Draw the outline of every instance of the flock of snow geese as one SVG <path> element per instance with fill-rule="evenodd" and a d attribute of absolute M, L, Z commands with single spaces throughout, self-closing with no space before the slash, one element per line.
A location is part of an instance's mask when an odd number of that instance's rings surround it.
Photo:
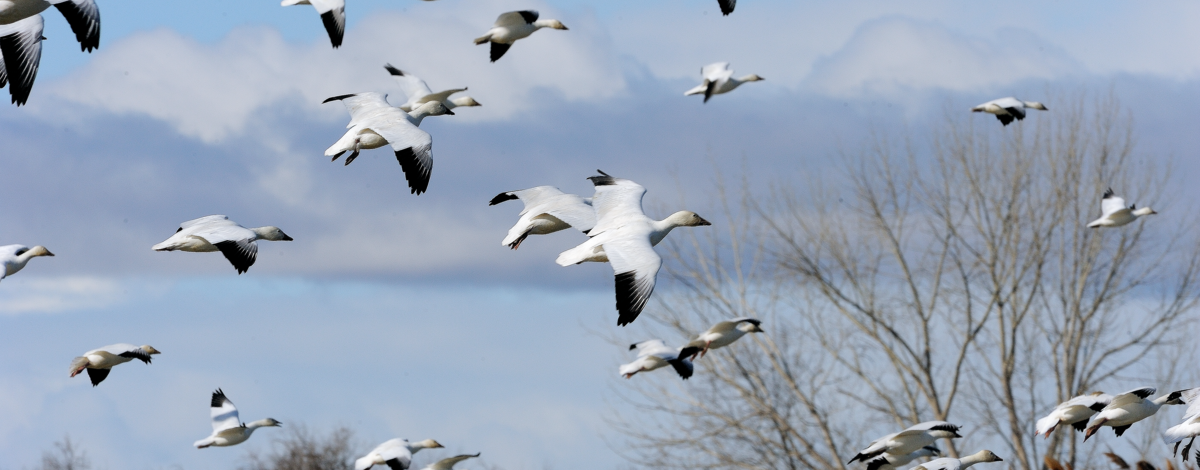
<path fill-rule="evenodd" d="M 524 205 L 517 221 L 500 243 L 515 251 L 529 235 L 544 235 L 573 228 L 587 234 L 587 241 L 560 254 L 555 261 L 563 267 L 586 262 L 609 262 L 614 270 L 618 325 L 624 326 L 637 319 L 652 294 L 663 259 L 653 249 L 676 227 L 707 226 L 709 222 L 695 213 L 681 210 L 660 221 L 645 215 L 641 203 L 647 189 L 637 183 L 599 172 L 589 178 L 596 190 L 591 198 L 565 193 L 550 185 L 500 193 L 490 201 L 490 206 L 518 198 Z M 426 116 L 454 115 L 453 108 L 481 105 L 472 97 L 450 98 L 466 88 L 434 92 L 424 81 L 389 64 L 385 66 L 408 98 L 402 106 L 391 106 L 384 93 L 366 92 L 331 97 L 324 102 L 340 101 L 352 116 L 344 135 L 324 153 L 335 161 L 348 151 L 345 164 L 353 162 L 362 150 L 391 146 L 413 194 L 426 192 L 432 171 L 432 137 L 418 127 Z M 14 104 L 23 105 L 29 97 L 40 61 L 43 21 L 41 13 L 53 5 L 67 20 L 85 52 L 99 47 L 100 15 L 94 0 L 4 0 L 0 4 L 0 88 L 7 85 Z M 1184 460 L 1200 430 L 1200 388 L 1178 391 L 1150 400 L 1157 389 L 1145 386 L 1113 397 L 1099 392 L 1067 400 L 1037 422 L 1037 433 L 1048 437 L 1060 424 L 1085 432 L 1085 440 L 1106 425 L 1119 436 L 1134 423 L 1154 415 L 1162 405 L 1189 404 L 1183 423 L 1166 431 L 1163 440 L 1177 448 L 1185 439 Z M 210 215 L 181 223 L 175 233 L 151 249 L 158 251 L 221 252 L 241 275 L 256 262 L 259 241 L 292 241 L 279 227 L 246 228 L 223 215 Z M 719 322 L 681 347 L 671 347 L 658 338 L 633 344 L 639 356 L 618 370 L 624 378 L 670 365 L 683 380 L 693 376 L 693 361 L 711 350 L 728 346 L 748 333 L 764 332 L 760 320 L 744 317 Z M 935 441 L 960 437 L 957 424 L 931 420 L 873 441 L 849 462 L 863 461 L 869 470 L 898 468 L 920 458 L 941 456 Z M 281 426 L 273 417 L 243 424 L 233 403 L 219 388 L 211 395 L 211 435 L 194 443 L 197 448 L 232 446 L 248 440 L 257 428 Z M 502 13 L 488 32 L 473 41 L 478 45 L 490 43 L 490 61 L 500 60 L 515 42 L 543 28 L 567 30 L 563 23 L 528 10 Z M 148 364 L 159 351 L 150 345 L 115 344 L 86 352 L 70 362 L 70 377 L 86 371 L 94 387 L 106 379 L 113 367 L 136 359 Z M 443 446 L 434 440 L 389 439 L 355 462 L 356 470 L 384 464 L 393 469 L 409 469 L 414 452 Z M 703 66 L 701 84 L 685 92 L 685 96 L 703 94 L 705 102 L 749 82 L 764 80 L 756 74 L 735 79 L 727 61 Z M 311 4 L 320 16 L 334 48 L 341 46 L 346 25 L 344 0 L 282 0 L 282 6 Z M 1110 189 L 1102 195 L 1102 215 L 1086 227 L 1120 227 L 1155 211 L 1127 204 Z M 1008 97 L 984 103 L 970 110 L 993 114 L 1004 126 L 1025 118 L 1027 109 L 1048 110 L 1043 104 Z M 0 245 L 0 280 L 21 271 L 33 257 L 55 256 L 44 246 Z M 985 450 L 960 458 L 938 458 L 911 468 L 929 470 L 961 470 L 978 463 L 1002 461 L 995 453 Z M 460 461 L 480 456 L 464 454 L 440 460 L 425 469 L 448 470 Z M 735 0 L 717 0 L 724 15 L 733 12 Z"/>

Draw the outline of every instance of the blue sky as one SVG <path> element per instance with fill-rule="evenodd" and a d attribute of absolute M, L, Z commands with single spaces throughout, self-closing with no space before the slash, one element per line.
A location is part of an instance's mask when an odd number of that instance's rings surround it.
<path fill-rule="evenodd" d="M 716 171 L 747 172 L 756 184 L 794 184 L 829 172 L 836 155 L 878 130 L 921 138 L 946 115 L 1009 94 L 1049 104 L 1080 90 L 1114 94 L 1133 112 L 1145 158 L 1174 157 L 1185 172 L 1200 143 L 1193 114 L 1200 105 L 1199 5 L 1194 2 L 1046 2 L 865 1 L 859 2 L 742 0 L 733 16 L 721 17 L 714 1 L 349 0 L 345 46 L 333 51 L 314 11 L 308 6 L 282 8 L 275 1 L 99 2 L 103 20 L 101 50 L 82 54 L 60 14 L 49 10 L 41 73 L 26 107 L 0 106 L 0 244 L 45 245 L 59 256 L 37 259 L 24 271 L 0 283 L 0 350 L 20 360 L 0 362 L 0 469 L 27 468 L 64 433 L 77 438 L 102 469 L 228 468 L 250 448 L 266 448 L 273 429 L 239 447 L 196 451 L 190 443 L 209 434 L 206 394 L 221 386 L 251 420 L 268 416 L 318 429 L 345 424 L 371 444 L 395 437 L 436 438 L 451 452 L 482 452 L 488 463 L 510 468 L 612 469 L 629 467 L 611 448 L 622 443 L 603 419 L 623 407 L 616 367 L 632 358 L 617 344 L 646 340 L 650 321 L 616 329 L 608 266 L 557 267 L 553 256 L 581 241 L 576 232 L 530 239 L 515 253 L 498 244 L 520 210 L 515 203 L 487 207 L 495 193 L 545 184 L 586 195 L 595 168 L 642 182 L 653 217 L 686 207 L 721 225 L 708 192 Z M 343 106 L 319 103 L 328 96 L 363 91 L 387 91 L 395 104 L 404 99 L 381 66 L 386 62 L 417 74 L 436 88 L 463 87 L 484 106 L 424 121 L 434 138 L 434 171 L 428 194 L 411 196 L 393 159 L 385 150 L 368 151 L 350 167 L 328 161 L 321 153 L 341 135 L 347 118 Z M 257 265 L 239 277 L 220 255 L 152 252 L 183 221 L 216 212 L 248 225 L 278 225 L 296 241 L 262 244 Z M 571 31 L 544 31 L 515 45 L 499 63 L 488 63 L 486 47 L 471 44 L 501 12 L 529 7 L 564 22 Z M 150 343 L 164 352 L 151 366 L 124 364 L 98 388 L 65 373 L 71 357 L 115 342 Z M 697 83 L 701 65 L 729 60 L 738 75 L 756 73 L 766 78 L 704 104 L 681 93 Z M 633 379 L 675 381 L 666 373 Z"/>

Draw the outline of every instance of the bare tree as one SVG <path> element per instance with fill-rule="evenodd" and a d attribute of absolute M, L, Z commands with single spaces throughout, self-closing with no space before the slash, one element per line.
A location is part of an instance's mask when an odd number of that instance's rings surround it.
<path fill-rule="evenodd" d="M 91 464 L 86 454 L 86 452 L 78 448 L 77 444 L 71 440 L 70 436 L 64 436 L 62 440 L 54 443 L 54 451 L 47 451 L 43 453 L 40 470 L 87 470 L 91 468 Z"/>
<path fill-rule="evenodd" d="M 269 452 L 261 453 L 251 450 L 246 457 L 246 463 L 239 468 L 243 470 L 350 470 L 355 457 L 354 450 L 355 446 L 354 435 L 350 429 L 343 427 L 336 428 L 327 435 L 316 435 L 302 425 L 290 426 L 285 436 L 274 441 Z"/>
<path fill-rule="evenodd" d="M 1007 128 L 954 113 L 923 150 L 911 141 L 897 144 L 881 138 L 861 152 L 842 155 L 843 179 L 815 178 L 805 194 L 784 186 L 764 195 L 742 191 L 740 208 L 723 192 L 719 193 L 731 226 L 727 233 L 670 245 L 676 262 L 668 268 L 682 290 L 663 302 L 665 325 L 693 334 L 715 319 L 746 315 L 765 317 L 768 333 L 706 357 L 691 384 L 644 382 L 636 402 L 651 413 L 616 420 L 639 443 L 630 458 L 656 467 L 744 468 L 845 468 L 844 461 L 874 437 L 929 419 L 949 420 L 975 429 L 966 442 L 1006 450 L 1005 460 L 1025 470 L 1038 468 L 1047 454 L 1075 467 L 1078 448 L 1070 431 L 1059 431 L 1047 446 L 1034 440 L 1034 419 L 1060 401 L 1128 377 L 1156 379 L 1142 364 L 1181 333 L 1184 315 L 1197 305 L 1200 254 L 1192 232 L 1197 218 L 1183 211 L 1171 212 L 1171 220 L 1151 220 L 1116 229 L 1090 230 L 1084 225 L 1099 213 L 1100 194 L 1111 185 L 1143 202 L 1159 202 L 1171 174 L 1134 152 L 1132 124 L 1115 99 L 1078 96 L 1062 100 L 1052 112 Z M 955 442 L 944 450 L 956 456 Z"/>

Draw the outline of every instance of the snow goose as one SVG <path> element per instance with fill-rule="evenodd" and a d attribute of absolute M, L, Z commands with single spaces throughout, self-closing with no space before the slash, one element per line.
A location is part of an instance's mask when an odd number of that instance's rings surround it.
<path fill-rule="evenodd" d="M 64 16 L 84 51 L 89 52 L 99 47 L 100 31 L 99 9 L 93 0 L 9 0 L 0 2 L 0 87 L 8 86 L 13 103 L 19 106 L 25 104 L 35 81 L 40 61 L 43 36 L 44 20 L 40 13 L 53 5 Z"/>
<path fill-rule="evenodd" d="M 1156 214 L 1158 213 L 1148 207 L 1136 209 L 1135 205 L 1125 206 L 1126 202 L 1123 198 L 1116 196 L 1111 188 L 1108 188 L 1102 196 L 1102 213 L 1101 217 L 1087 224 L 1088 228 L 1111 227 L 1117 227 L 1129 224 L 1141 216 Z"/>
<path fill-rule="evenodd" d="M 476 458 L 480 456 L 480 452 L 475 454 L 463 454 L 443 459 L 438 461 L 423 468 L 422 470 L 452 470 L 455 465 L 460 462 L 472 458 Z"/>
<path fill-rule="evenodd" d="M 489 206 L 518 198 L 524 205 L 518 221 L 509 231 L 501 244 L 516 250 L 528 235 L 536 235 L 549 234 L 573 227 L 587 234 L 596 223 L 596 215 L 592 205 L 592 199 L 565 193 L 552 186 L 540 186 L 532 188 L 501 193 L 490 200 Z"/>
<path fill-rule="evenodd" d="M 966 456 L 960 459 L 952 458 L 940 458 L 911 468 L 910 470 L 963 470 L 976 464 L 981 463 L 1004 461 L 989 450 L 983 450 L 974 454 Z"/>
<path fill-rule="evenodd" d="M 1164 442 L 1168 444 L 1174 444 L 1173 455 L 1177 453 L 1181 442 L 1186 439 L 1191 438 L 1183 450 L 1183 460 L 1186 461 L 1191 448 L 1197 436 L 1200 436 L 1200 399 L 1200 387 L 1182 391 L 1181 398 L 1188 405 L 1181 423 L 1168 429 L 1163 435 Z"/>
<path fill-rule="evenodd" d="M 718 0 L 719 7 L 723 15 L 726 16 L 733 12 L 736 5 L 736 0 Z"/>
<path fill-rule="evenodd" d="M 1143 387 L 1114 396 L 1109 404 L 1093 417 L 1085 432 L 1085 441 L 1098 431 L 1101 426 L 1108 426 L 1113 428 L 1115 435 L 1119 437 L 1133 424 L 1154 415 L 1164 405 L 1183 405 L 1182 394 L 1188 390 L 1175 391 L 1152 400 L 1146 399 L 1157 391 L 1155 387 Z"/>
<path fill-rule="evenodd" d="M 70 378 L 75 376 L 86 369 L 92 385 L 96 386 L 106 378 L 114 366 L 128 362 L 134 359 L 142 360 L 145 364 L 151 364 L 151 355 L 161 353 L 150 345 L 137 346 L 130 344 L 121 343 L 107 346 L 89 351 L 80 356 L 73 359 L 70 366 Z"/>
<path fill-rule="evenodd" d="M 995 115 L 1000 122 L 1005 126 L 1011 123 L 1014 119 L 1019 120 L 1023 120 L 1026 115 L 1025 109 L 1048 110 L 1043 104 L 1036 102 L 1022 101 L 1012 97 L 1007 97 L 981 104 L 971 109 L 972 112 L 985 112 Z"/>
<path fill-rule="evenodd" d="M 653 339 L 634 344 L 629 347 L 630 350 L 638 349 L 638 356 L 635 361 L 620 366 L 619 371 L 620 375 L 627 379 L 640 372 L 652 371 L 669 365 L 673 367 L 682 379 L 686 380 L 693 375 L 693 365 L 687 358 L 698 350 L 694 347 L 674 348 L 666 346 L 661 339 Z"/>
<path fill-rule="evenodd" d="M 733 78 L 729 62 L 719 62 L 702 67 L 702 73 L 703 83 L 685 92 L 685 96 L 704 94 L 704 104 L 714 95 L 728 93 L 744 83 L 765 80 L 754 73 L 740 78 Z"/>
<path fill-rule="evenodd" d="M 694 346 L 698 348 L 700 357 L 704 356 L 709 349 L 717 349 L 733 343 L 748 333 L 757 333 L 764 332 L 761 328 L 761 321 L 753 318 L 741 317 L 730 320 L 719 322 L 693 339 L 687 346 Z"/>
<path fill-rule="evenodd" d="M 411 464 L 413 454 L 424 448 L 442 448 L 442 445 L 433 440 L 429 439 L 410 444 L 406 439 L 396 438 L 382 443 L 365 456 L 355 461 L 355 470 L 366 470 L 375 465 L 386 465 L 393 470 L 407 470 Z"/>
<path fill-rule="evenodd" d="M 248 423 L 241 423 L 239 417 L 238 410 L 226 396 L 221 389 L 217 389 L 212 395 L 211 402 L 211 414 L 213 431 L 212 435 L 204 439 L 199 440 L 194 443 L 196 447 L 201 449 L 213 446 L 223 447 L 236 445 L 248 440 L 254 431 L 261 427 L 279 427 L 283 424 L 272 418 L 268 418 Z"/>
<path fill-rule="evenodd" d="M 474 40 L 476 46 L 491 42 L 490 56 L 491 62 L 495 62 L 504 55 L 514 42 L 529 36 L 539 29 L 547 27 L 562 30 L 568 30 L 559 20 L 550 19 L 546 20 L 538 20 L 539 12 L 531 10 L 523 10 L 503 13 L 498 17 L 493 26 L 485 35 Z"/>
<path fill-rule="evenodd" d="M 351 116 L 347 132 L 325 152 L 325 156 L 331 156 L 334 161 L 347 151 L 352 151 L 344 163 L 348 166 L 358 155 L 360 150 L 378 148 L 390 144 L 406 178 L 412 194 L 420 194 L 426 191 L 432 171 L 432 136 L 418 127 L 424 117 L 431 115 L 454 114 L 439 101 L 433 101 L 422 104 L 414 111 L 407 113 L 387 103 L 385 94 L 370 92 L 331 97 L 323 102 L 342 101 Z"/>
<path fill-rule="evenodd" d="M 403 111 L 410 112 L 417 106 L 430 101 L 440 101 L 449 109 L 461 106 L 482 106 L 471 97 L 467 96 L 452 99 L 448 99 L 450 95 L 467 90 L 467 88 L 446 90 L 434 93 L 432 91 L 423 79 L 402 71 L 389 64 L 385 64 L 385 68 L 399 85 L 407 97 L 406 103 L 398 107 Z"/>
<path fill-rule="evenodd" d="M 248 270 L 255 262 L 258 249 L 256 240 L 279 241 L 292 241 L 293 239 L 278 228 L 273 226 L 246 228 L 230 220 L 226 215 L 211 215 L 184 222 L 170 238 L 152 247 L 154 251 L 221 252 L 231 263 L 240 275 Z"/>
<path fill-rule="evenodd" d="M 676 227 L 712 225 L 707 221 L 691 211 L 679 211 L 658 222 L 646 216 L 642 208 L 642 200 L 646 189 L 631 180 L 614 178 L 598 170 L 602 176 L 589 177 L 596 189 L 593 199 L 593 205 L 596 212 L 596 224 L 588 233 L 590 239 L 579 246 L 563 252 L 556 259 L 557 264 L 564 266 L 586 262 L 610 262 L 615 273 L 616 308 L 619 312 L 618 325 L 624 326 L 634 321 L 644 308 L 654 289 L 657 274 L 662 264 L 662 258 L 652 249 Z"/>
<path fill-rule="evenodd" d="M 867 463 L 867 470 L 892 470 L 907 464 L 919 458 L 930 457 L 941 457 L 941 451 L 935 446 L 930 445 L 921 448 L 909 454 L 895 455 L 886 452 L 880 456 L 872 460 Z"/>
<path fill-rule="evenodd" d="M 342 43 L 346 24 L 345 15 L 345 5 L 344 0 L 282 0 L 281 6 L 306 5 L 312 5 L 319 14 L 332 44 L 333 48 L 338 48 Z"/>
<path fill-rule="evenodd" d="M 0 280 L 12 275 L 22 270 L 31 259 L 42 256 L 56 256 L 41 245 L 30 248 L 22 245 L 12 245 L 0 246 L 0 268 Z"/>
<path fill-rule="evenodd" d="M 1048 415 L 1037 421 L 1035 435 L 1044 435 L 1045 438 L 1049 438 L 1051 433 L 1060 425 L 1072 425 L 1076 431 L 1084 431 L 1090 418 L 1103 409 L 1112 401 L 1112 396 L 1101 392 L 1095 392 L 1090 394 L 1075 397 L 1060 404 Z"/>
<path fill-rule="evenodd" d="M 906 455 L 917 451 L 926 446 L 932 445 L 940 438 L 961 438 L 957 431 L 961 427 L 944 421 L 927 421 L 912 426 L 900 432 L 884 436 L 872 442 L 847 463 L 852 463 L 856 461 L 872 461 L 885 454 L 896 455 Z M 881 466 L 891 462 L 880 462 Z"/>

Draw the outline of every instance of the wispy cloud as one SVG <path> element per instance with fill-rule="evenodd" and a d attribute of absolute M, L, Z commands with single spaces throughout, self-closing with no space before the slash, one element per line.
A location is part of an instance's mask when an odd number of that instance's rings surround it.
<path fill-rule="evenodd" d="M 121 286 L 117 281 L 107 278 L 74 276 L 62 277 L 45 277 L 19 278 L 15 276 L 0 283 L 0 314 L 60 313 L 69 311 L 100 308 L 110 306 L 122 300 Z"/>

